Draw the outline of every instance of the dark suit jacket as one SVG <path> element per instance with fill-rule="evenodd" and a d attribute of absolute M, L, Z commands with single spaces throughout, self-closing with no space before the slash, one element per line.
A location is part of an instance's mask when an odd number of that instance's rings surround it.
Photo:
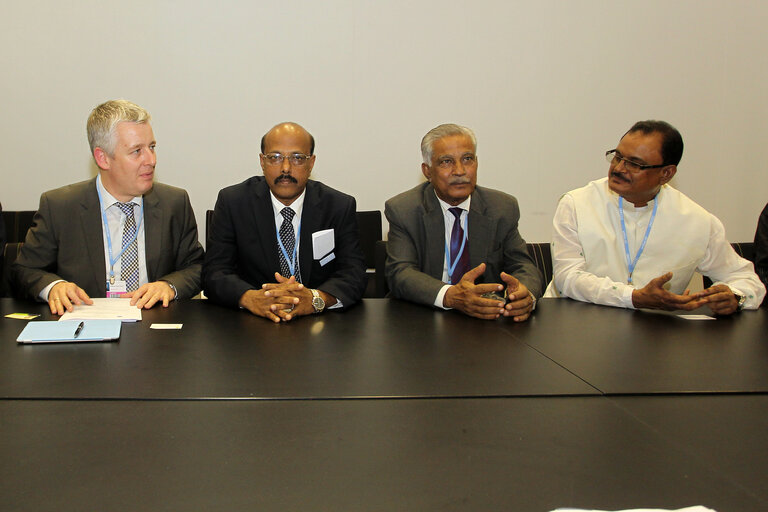
<path fill-rule="evenodd" d="M 423 183 L 388 200 L 385 204 L 385 214 L 389 224 L 386 266 L 386 274 L 392 296 L 424 304 L 432 305 L 439 291 L 445 284 L 442 280 L 445 240 L 444 216 L 431 183 Z M 515 198 L 502 192 L 477 186 L 472 195 L 468 217 L 468 234 L 470 269 L 486 262 L 486 272 L 476 283 L 501 283 L 500 272 L 505 271 L 518 279 L 538 298 L 542 292 L 542 276 L 528 254 L 525 242 L 518 232 L 519 208 Z"/>
<path fill-rule="evenodd" d="M 231 307 L 237 307 L 240 297 L 248 290 L 261 288 L 262 284 L 275 282 L 274 272 L 279 272 L 278 246 L 274 214 L 269 188 L 263 176 L 256 176 L 220 191 L 215 207 L 210 240 L 203 271 L 204 294 L 212 301 Z M 359 240 L 355 199 L 316 181 L 310 180 L 307 184 L 301 219 L 299 250 L 299 265 L 303 283 L 311 288 L 323 290 L 340 300 L 346 309 L 360 299 L 366 287 L 365 263 Z M 335 237 L 335 259 L 323 266 L 313 258 L 312 234 L 318 231 L 333 228 Z"/>
<path fill-rule="evenodd" d="M 767 203 L 759 218 L 758 224 L 754 240 L 755 256 L 755 270 L 764 284 L 768 287 L 768 205 Z M 768 298 L 765 298 L 762 304 L 764 307 L 768 307 Z"/>
<path fill-rule="evenodd" d="M 106 272 L 101 213 L 95 178 L 87 181 L 65 186 L 42 194 L 39 207 L 18 258 L 13 266 L 14 280 L 19 291 L 35 300 L 44 288 L 53 281 L 62 279 L 76 283 L 92 297 L 104 297 L 106 293 Z M 176 287 L 179 298 L 189 298 L 200 292 L 201 270 L 204 253 L 199 241 L 195 217 L 186 191 L 156 182 L 151 190 L 143 196 L 144 205 L 145 247 L 148 280 L 152 282 L 159 280 L 167 281 Z"/>

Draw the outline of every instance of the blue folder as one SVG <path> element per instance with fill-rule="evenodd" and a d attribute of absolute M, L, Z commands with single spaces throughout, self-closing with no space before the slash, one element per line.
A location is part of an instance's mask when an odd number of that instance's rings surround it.
<path fill-rule="evenodd" d="M 56 343 L 79 342 L 108 341 L 114 341 L 119 339 L 122 322 L 118 320 L 104 319 L 106 320 L 82 320 L 83 327 L 78 336 L 74 336 L 81 321 L 76 320 L 66 321 L 32 321 L 27 324 L 17 339 L 17 343 Z"/>

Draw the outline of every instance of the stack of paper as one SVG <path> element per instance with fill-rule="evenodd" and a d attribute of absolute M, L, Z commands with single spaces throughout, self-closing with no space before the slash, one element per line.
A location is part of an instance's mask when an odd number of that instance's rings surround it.
<path fill-rule="evenodd" d="M 93 298 L 93 305 L 75 305 L 72 312 L 65 312 L 59 321 L 76 320 L 103 319 L 116 319 L 126 322 L 142 321 L 141 309 L 130 305 L 130 300 L 122 298 Z"/>

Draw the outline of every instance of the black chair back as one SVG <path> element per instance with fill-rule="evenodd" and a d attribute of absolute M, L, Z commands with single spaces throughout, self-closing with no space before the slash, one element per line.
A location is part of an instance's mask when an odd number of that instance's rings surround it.
<path fill-rule="evenodd" d="M 527 243 L 527 249 L 535 264 L 542 274 L 544 279 L 543 283 L 545 288 L 552 279 L 553 273 L 550 243 Z"/>
<path fill-rule="evenodd" d="M 36 211 L 2 211 L 2 221 L 5 225 L 6 243 L 24 242 L 28 230 L 32 225 L 33 218 Z"/>
<path fill-rule="evenodd" d="M 0 276 L 0 297 L 12 297 L 16 295 L 13 291 L 10 269 L 11 265 L 16 261 L 23 243 L 21 242 L 6 243 L 2 255 L 2 265 L 1 263 L 2 273 Z"/>
<path fill-rule="evenodd" d="M 365 259 L 366 267 L 370 269 L 375 268 L 376 256 L 376 242 L 382 240 L 382 222 L 381 211 L 376 210 L 372 211 L 360 211 L 356 212 L 356 216 L 359 229 L 361 247 L 363 251 Z"/>

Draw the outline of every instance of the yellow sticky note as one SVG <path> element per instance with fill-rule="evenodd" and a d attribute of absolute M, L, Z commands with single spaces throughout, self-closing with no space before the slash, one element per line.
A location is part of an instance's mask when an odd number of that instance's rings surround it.
<path fill-rule="evenodd" d="M 25 320 L 30 320 L 36 318 L 40 316 L 39 314 L 17 313 L 11 313 L 4 316 L 7 318 Z"/>

